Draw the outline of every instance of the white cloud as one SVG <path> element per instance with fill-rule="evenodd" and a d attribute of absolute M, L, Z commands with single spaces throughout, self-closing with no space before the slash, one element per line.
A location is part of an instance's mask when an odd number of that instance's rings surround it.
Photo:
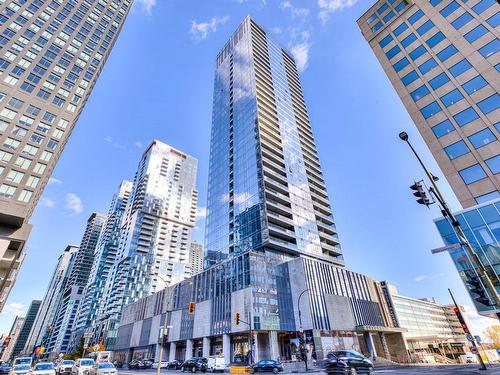
<path fill-rule="evenodd" d="M 143 147 L 143 143 L 139 141 L 136 141 L 134 144 L 134 146 L 138 148 L 142 148 Z"/>
<path fill-rule="evenodd" d="M 48 183 L 48 185 L 60 185 L 62 184 L 62 180 L 52 177 L 50 177 Z"/>
<path fill-rule="evenodd" d="M 198 209 L 197 207 L 196 218 L 198 219 L 205 218 L 207 213 L 207 211 L 206 207 L 199 207 Z"/>
<path fill-rule="evenodd" d="M 25 313 L 25 308 L 26 306 L 24 304 L 15 302 L 11 302 L 13 303 L 6 304 L 3 309 L 3 313 L 15 315 L 21 315 Z"/>
<path fill-rule="evenodd" d="M 296 61 L 298 72 L 303 72 L 307 68 L 308 64 L 309 56 L 309 51 L 311 47 L 309 40 L 310 36 L 310 32 L 306 30 L 301 31 L 299 30 L 291 30 L 290 33 L 292 40 L 289 47 L 290 51 L 293 55 Z"/>
<path fill-rule="evenodd" d="M 320 10 L 318 14 L 318 18 L 324 23 L 328 21 L 331 15 L 336 12 L 351 7 L 357 3 L 357 0 L 318 0 L 318 6 Z"/>
<path fill-rule="evenodd" d="M 283 32 L 282 28 L 278 27 L 273 27 L 275 28 L 271 28 L 270 31 L 271 33 L 276 34 L 281 34 Z"/>
<path fill-rule="evenodd" d="M 113 142 L 113 138 L 110 136 L 106 136 L 104 139 L 104 141 L 108 143 L 112 143 Z"/>
<path fill-rule="evenodd" d="M 56 206 L 56 202 L 53 200 L 49 198 L 42 197 L 40 203 L 41 204 L 46 207 L 50 208 L 54 208 Z"/>
<path fill-rule="evenodd" d="M 105 142 L 109 144 L 113 147 L 118 148 L 125 148 L 122 145 L 114 141 L 114 139 L 110 136 L 106 136 L 104 139 Z"/>
<path fill-rule="evenodd" d="M 66 202 L 65 206 L 71 213 L 76 215 L 81 213 L 83 210 L 83 205 L 81 200 L 79 196 L 78 196 L 74 193 L 67 193 L 65 198 Z"/>
<path fill-rule="evenodd" d="M 302 8 L 294 6 L 290 1 L 286 0 L 287 1 L 282 1 L 280 4 L 280 8 L 284 10 L 290 11 L 290 12 L 294 18 L 295 17 L 301 18 L 306 17 L 310 14 L 310 10 L 306 8 Z"/>
<path fill-rule="evenodd" d="M 153 7 L 156 5 L 157 1 L 155 0 L 137 0 L 137 3 L 146 14 L 151 15 Z"/>
<path fill-rule="evenodd" d="M 415 283 L 416 282 L 420 282 L 424 280 L 429 278 L 429 275 L 425 275 L 426 274 L 422 275 L 419 275 L 414 278 Z"/>
<path fill-rule="evenodd" d="M 493 325 L 497 325 L 499 320 L 489 318 L 479 315 L 473 307 L 467 305 L 463 305 L 468 323 L 469 327 L 474 335 L 480 335 L 484 342 L 487 338 L 484 333 L 487 328 Z"/>
<path fill-rule="evenodd" d="M 221 17 L 213 17 L 210 21 L 202 22 L 192 21 L 190 33 L 194 39 L 198 40 L 202 40 L 206 39 L 211 32 L 216 32 L 219 25 L 223 25 L 229 20 L 229 16 L 225 16 Z"/>

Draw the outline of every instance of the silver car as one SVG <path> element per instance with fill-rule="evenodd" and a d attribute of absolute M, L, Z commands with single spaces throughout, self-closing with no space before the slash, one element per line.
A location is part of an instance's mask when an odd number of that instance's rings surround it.
<path fill-rule="evenodd" d="M 109 362 L 99 362 L 101 363 L 96 363 L 92 368 L 89 373 L 89 375 L 117 375 L 117 370 L 113 364 Z"/>

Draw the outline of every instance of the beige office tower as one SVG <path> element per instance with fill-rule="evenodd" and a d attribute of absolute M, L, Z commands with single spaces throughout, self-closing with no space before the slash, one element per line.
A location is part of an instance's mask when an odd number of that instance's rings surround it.
<path fill-rule="evenodd" d="M 495 0 L 415 0 L 389 0 L 376 2 L 358 21 L 358 25 L 382 66 L 462 205 L 466 208 L 500 197 L 500 132 L 500 80 L 499 73 L 500 67 L 499 6 Z M 403 130 L 407 124 L 388 124 Z"/>
<path fill-rule="evenodd" d="M 0 235 L 0 312 L 13 285 L 23 257 L 25 243 L 31 230 L 28 221 L 102 69 L 125 20 L 131 4 L 131 0 L 55 0 L 49 1 L 30 0 L 26 1 L 0 1 Z"/>

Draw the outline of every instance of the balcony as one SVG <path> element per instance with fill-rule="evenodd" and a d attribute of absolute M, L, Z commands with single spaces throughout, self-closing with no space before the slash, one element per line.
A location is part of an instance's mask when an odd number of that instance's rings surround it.
<path fill-rule="evenodd" d="M 285 241 L 294 242 L 295 240 L 295 232 L 292 230 L 286 229 L 280 226 L 270 223 L 268 223 L 268 229 L 271 236 L 279 238 Z"/>

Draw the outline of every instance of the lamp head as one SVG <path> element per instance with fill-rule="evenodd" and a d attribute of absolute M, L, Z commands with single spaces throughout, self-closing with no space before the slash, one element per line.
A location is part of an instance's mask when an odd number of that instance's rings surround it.
<path fill-rule="evenodd" d="M 408 141 L 408 134 L 406 132 L 402 132 L 400 133 L 399 134 L 399 138 L 404 141 Z"/>

